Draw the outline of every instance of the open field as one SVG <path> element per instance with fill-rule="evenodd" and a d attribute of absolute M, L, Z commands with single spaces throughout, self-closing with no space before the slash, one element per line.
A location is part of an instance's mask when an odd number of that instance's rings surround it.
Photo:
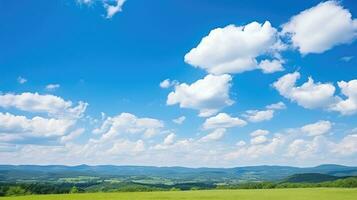
<path fill-rule="evenodd" d="M 197 200 L 201 199 L 224 200 L 229 200 L 233 199 L 242 200 L 315 200 L 356 200 L 357 196 L 357 189 L 334 189 L 317 188 L 313 189 L 281 189 L 259 190 L 219 190 L 197 191 L 184 191 L 162 192 L 146 192 L 112 193 L 94 193 L 76 194 L 54 195 L 35 195 L 15 197 L 8 197 L 0 198 L 2 200 Z"/>

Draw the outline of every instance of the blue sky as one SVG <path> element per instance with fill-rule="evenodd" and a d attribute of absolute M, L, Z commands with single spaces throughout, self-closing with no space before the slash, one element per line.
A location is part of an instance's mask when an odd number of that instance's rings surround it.
<path fill-rule="evenodd" d="M 165 1 L 115 0 L 111 1 L 75 0 L 42 1 L 33 2 L 0 1 L 0 135 L 0 164 L 107 164 L 207 166 L 236 166 L 270 164 L 307 166 L 328 163 L 357 165 L 357 72 L 356 68 L 357 6 L 352 0 L 336 1 L 299 1 L 284 3 L 277 1 L 262 5 L 260 1 L 203 0 L 199 1 Z"/>

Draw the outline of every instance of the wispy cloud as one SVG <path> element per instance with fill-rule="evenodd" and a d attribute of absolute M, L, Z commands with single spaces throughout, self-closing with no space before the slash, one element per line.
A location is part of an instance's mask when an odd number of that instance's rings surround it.
<path fill-rule="evenodd" d="M 61 86 L 58 84 L 50 84 L 46 86 L 46 90 L 49 91 L 53 91 L 59 88 Z"/>
<path fill-rule="evenodd" d="M 19 84 L 23 84 L 27 82 L 27 79 L 23 77 L 19 76 L 17 79 L 17 80 Z"/>

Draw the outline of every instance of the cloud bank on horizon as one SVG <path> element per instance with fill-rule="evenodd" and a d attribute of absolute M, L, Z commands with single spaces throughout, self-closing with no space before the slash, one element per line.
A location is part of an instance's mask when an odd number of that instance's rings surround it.
<path fill-rule="evenodd" d="M 324 163 L 357 164 L 357 78 L 334 81 L 316 78 L 301 72 L 294 63 L 294 59 L 299 56 L 304 60 L 309 55 L 322 55 L 338 47 L 353 44 L 357 37 L 357 19 L 353 18 L 351 12 L 338 1 L 330 0 L 318 4 L 292 16 L 287 22 L 274 27 L 268 18 L 263 22 L 253 21 L 244 25 L 231 24 L 209 30 L 207 35 L 203 35 L 197 45 L 183 55 L 184 62 L 200 73 L 200 78 L 187 82 L 183 82 L 173 75 L 155 84 L 164 94 L 164 98 L 153 96 L 161 101 L 157 106 L 166 109 L 176 109 L 174 118 L 157 117 L 150 117 L 152 113 L 142 113 L 117 112 L 112 116 L 101 111 L 100 117 L 93 117 L 93 110 L 89 112 L 92 102 L 80 101 L 72 101 L 57 94 L 58 90 L 66 90 L 62 83 L 48 83 L 42 86 L 43 91 L 21 91 L 16 89 L 12 91 L 0 92 L 0 164 L 126 164 L 148 165 L 221 166 L 271 164 L 309 165 Z M 275 93 L 277 101 L 266 100 L 265 105 L 238 111 L 236 107 L 248 102 L 233 88 L 245 75 L 255 71 L 270 80 L 269 93 Z M 308 122 L 302 121 L 299 126 L 288 127 L 284 126 L 284 121 L 273 123 L 276 117 L 288 112 L 299 121 L 299 112 L 317 113 L 318 119 Z M 122 11 L 125 0 L 106 1 L 78 0 L 81 4 L 90 5 L 99 4 L 106 9 L 106 18 L 113 18 L 115 14 Z M 17 81 L 21 87 L 31 84 L 31 79 L 18 76 Z M 267 88 L 259 88 L 259 91 L 251 91 L 248 84 L 249 91 L 255 94 Z M 273 125 L 278 125 L 279 129 L 269 130 Z M 255 79 L 249 82 L 252 86 L 259 80 Z M 353 53 L 346 62 L 353 62 Z"/>

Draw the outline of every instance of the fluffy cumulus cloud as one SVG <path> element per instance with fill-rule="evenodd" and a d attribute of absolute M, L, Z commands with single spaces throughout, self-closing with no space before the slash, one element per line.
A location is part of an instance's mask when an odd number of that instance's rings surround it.
<path fill-rule="evenodd" d="M 265 156 L 275 154 L 279 146 L 283 143 L 284 143 L 284 139 L 281 136 L 277 135 L 272 138 L 267 138 L 271 131 L 260 129 L 259 129 L 250 133 L 251 139 L 250 138 L 250 143 L 248 144 L 244 141 L 239 141 L 236 146 L 239 148 L 225 154 L 224 157 L 227 160 L 234 160 L 240 158 L 249 159 L 256 159 L 262 156 Z"/>
<path fill-rule="evenodd" d="M 49 119 L 38 117 L 28 118 L 24 116 L 19 116 L 13 115 L 9 113 L 0 113 L 0 133 L 4 133 L 21 135 L 34 136 L 34 137 L 39 136 L 43 136 L 47 137 L 54 136 L 61 136 L 65 134 L 70 127 L 74 124 L 74 120 L 60 119 Z"/>
<path fill-rule="evenodd" d="M 41 95 L 37 93 L 30 93 L 26 92 L 21 94 L 11 94 L 11 93 L 0 95 L 0 107 L 7 108 L 15 108 L 23 111 L 39 113 L 46 113 L 51 116 L 64 116 L 70 118 L 77 118 L 81 116 L 84 112 L 88 104 L 80 101 L 76 107 L 71 101 L 66 101 L 60 97 L 52 95 Z"/>
<path fill-rule="evenodd" d="M 302 54 L 315 53 L 321 53 L 332 48 L 333 47 L 340 44 L 344 44 L 352 42 L 357 37 L 357 20 L 352 18 L 352 16 L 349 10 L 343 8 L 338 1 L 328 1 L 321 3 L 316 6 L 306 10 L 292 17 L 290 21 L 282 26 L 282 32 L 290 36 L 293 46 L 299 50 Z"/>
<path fill-rule="evenodd" d="M 83 128 L 79 128 L 75 130 L 70 132 L 69 134 L 61 137 L 60 140 L 62 143 L 66 143 L 72 141 L 77 138 L 85 132 L 85 129 Z"/>
<path fill-rule="evenodd" d="M 209 74 L 205 77 L 191 84 L 191 85 L 184 83 L 176 85 L 174 91 L 170 93 L 167 98 L 167 105 L 179 104 L 181 108 L 187 108 L 196 109 L 200 111 L 199 115 L 203 117 L 207 117 L 212 115 L 216 113 L 221 109 L 234 103 L 229 96 L 229 90 L 231 86 L 231 81 L 232 79 L 230 75 L 217 75 L 219 76 Z"/>
<path fill-rule="evenodd" d="M 248 121 L 252 122 L 256 122 L 267 121 L 271 120 L 274 116 L 274 110 L 249 110 L 243 115 Z"/>
<path fill-rule="evenodd" d="M 284 71 L 285 70 L 283 66 L 284 61 L 275 59 L 273 60 L 263 60 L 259 63 L 259 67 L 263 72 L 264 73 L 268 74 L 280 71 Z"/>
<path fill-rule="evenodd" d="M 338 86 L 340 87 L 341 91 L 342 94 L 346 97 L 348 97 L 345 99 L 339 98 L 339 99 L 336 104 L 332 105 L 330 109 L 336 111 L 337 111 L 344 115 L 351 115 L 357 113 L 357 80 L 352 80 L 348 82 L 342 81 L 338 82 Z"/>
<path fill-rule="evenodd" d="M 71 101 L 66 101 L 60 97 L 49 95 L 42 95 L 35 93 L 9 94 L 10 93 L 0 95 L 0 108 L 12 111 L 21 111 L 22 115 L 17 115 L 6 112 L 7 113 L 0 112 L 0 141 L 17 144 L 24 142 L 28 144 L 39 143 L 44 143 L 58 141 L 65 143 L 70 141 L 80 135 L 76 129 L 79 119 L 81 119 L 88 104 L 80 101 L 76 107 Z"/>
<path fill-rule="evenodd" d="M 162 143 L 158 144 L 157 144 L 153 147 L 152 148 L 152 149 L 157 150 L 163 150 L 171 148 L 174 146 L 175 146 L 176 135 L 175 133 L 171 133 L 167 135 L 164 139 Z"/>
<path fill-rule="evenodd" d="M 167 89 L 165 88 L 169 88 L 178 84 L 178 81 L 174 80 L 167 79 L 163 80 L 162 82 L 160 82 L 159 86 L 162 88 Z"/>
<path fill-rule="evenodd" d="M 300 86 L 296 86 L 296 82 L 300 77 L 300 72 L 293 72 L 285 75 L 273 83 L 273 87 L 283 96 L 303 107 L 311 109 L 316 108 L 322 108 L 327 110 L 340 112 L 343 115 L 351 115 L 357 113 L 357 80 L 345 81 L 341 81 L 337 83 L 341 91 L 342 96 L 335 95 L 336 87 L 331 83 L 315 83 L 313 79 L 309 77 L 308 81 Z"/>
<path fill-rule="evenodd" d="M 136 116 L 130 113 L 122 113 L 115 116 L 106 118 L 99 127 L 93 130 L 94 135 L 88 139 L 86 143 L 79 145 L 80 144 L 65 145 L 64 148 L 71 151 L 71 156 L 83 156 L 82 160 L 94 158 L 99 160 L 104 159 L 108 162 L 111 160 L 124 159 L 122 160 L 139 159 L 144 159 L 140 156 L 152 147 L 148 147 L 149 140 L 152 140 L 154 136 L 165 134 L 163 122 L 157 119 L 144 117 L 142 118 Z M 175 136 L 174 134 L 169 134 L 165 139 L 162 146 L 166 145 L 168 146 L 174 142 Z M 76 134 L 80 134 L 80 129 L 78 133 L 73 133 L 76 138 Z"/>
<path fill-rule="evenodd" d="M 117 13 L 122 11 L 122 8 L 124 4 L 127 1 L 125 0 L 115 0 L 114 4 L 111 4 L 105 3 L 104 6 L 106 9 L 107 13 L 106 18 L 111 18 Z"/>
<path fill-rule="evenodd" d="M 283 143 L 284 145 L 284 139 L 278 136 L 273 138 L 269 140 L 266 136 L 257 136 L 261 138 L 252 138 L 251 141 L 250 145 L 244 145 L 240 146 L 235 150 L 228 152 L 223 156 L 225 160 L 235 160 L 239 159 L 242 162 L 247 162 L 254 160 L 258 161 L 264 158 L 273 160 L 272 156 L 273 156 L 278 152 L 279 148 Z"/>
<path fill-rule="evenodd" d="M 251 133 L 250 143 L 248 144 L 244 141 L 239 141 L 238 145 L 236 145 L 236 149 L 225 153 L 223 157 L 227 160 L 236 160 L 240 162 L 263 162 L 271 163 L 274 159 L 274 161 L 286 163 L 287 162 L 298 164 L 305 163 L 303 164 L 311 163 L 316 164 L 320 163 L 342 161 L 351 158 L 357 154 L 357 135 L 353 133 L 346 135 L 341 139 L 337 140 L 325 134 L 331 129 L 326 121 L 320 121 L 314 124 L 310 124 L 297 128 L 287 129 L 281 132 L 269 135 L 269 131 L 263 130 L 258 130 Z M 311 134 L 310 137 L 305 137 L 302 133 L 304 129 L 307 134 Z"/>
<path fill-rule="evenodd" d="M 72 130 L 76 128 L 78 120 L 82 117 L 88 104 L 80 101 L 77 106 L 70 101 L 66 101 L 60 97 L 51 95 L 41 95 L 37 93 L 33 93 L 11 94 L 9 93 L 0 95 L 0 108 L 13 111 L 17 110 L 22 112 L 22 115 L 17 115 L 6 112 L 7 113 L 0 112 L 0 140 L 13 143 L 18 143 L 20 140 L 26 143 L 43 142 L 45 143 L 51 140 L 55 140 L 64 142 L 69 141 L 77 136 L 79 134 Z M 35 115 L 40 114 L 39 117 Z M 49 140 L 42 140 L 45 138 Z M 29 115 L 32 117 L 27 117 Z"/>
<path fill-rule="evenodd" d="M 183 123 L 186 119 L 186 117 L 184 116 L 180 116 L 182 117 L 179 117 L 175 119 L 173 119 L 173 122 L 177 124 L 183 124 Z"/>
<path fill-rule="evenodd" d="M 313 140 L 296 139 L 290 142 L 291 143 L 287 145 L 287 151 L 285 155 L 287 157 L 291 158 L 293 157 L 301 159 L 326 159 L 323 154 L 326 153 L 324 154 L 330 153 L 329 149 L 326 148 L 332 145 L 332 143 L 325 138 L 326 137 L 318 136 L 312 139 Z M 319 157 L 321 158 L 316 158 Z"/>
<path fill-rule="evenodd" d="M 172 145 L 173 144 L 176 137 L 177 136 L 173 133 L 171 133 L 165 137 L 163 144 L 166 145 Z"/>
<path fill-rule="evenodd" d="M 228 128 L 235 127 L 239 126 L 238 127 L 244 126 L 248 123 L 247 122 L 237 117 L 232 117 L 229 115 L 225 113 L 220 113 L 215 116 L 207 119 L 206 119 L 203 125 L 203 128 L 206 129 Z"/>
<path fill-rule="evenodd" d="M 286 109 L 286 105 L 282 102 L 278 102 L 278 103 L 267 105 L 265 110 L 248 110 L 242 115 L 250 122 L 254 122 L 254 123 L 258 122 L 267 121 L 271 120 L 274 116 L 277 110 L 281 110 Z"/>
<path fill-rule="evenodd" d="M 225 134 L 226 130 L 227 129 L 222 128 L 218 128 L 220 129 L 217 129 L 206 135 L 199 139 L 199 142 L 208 142 L 217 141 L 223 138 Z"/>
<path fill-rule="evenodd" d="M 280 102 L 266 106 L 267 109 L 272 110 L 279 110 L 286 109 L 286 105 L 282 102 Z"/>
<path fill-rule="evenodd" d="M 96 134 L 101 134 L 103 140 L 109 140 L 117 137 L 124 134 L 141 134 L 146 137 L 150 137 L 154 136 L 159 133 L 164 126 L 163 122 L 159 120 L 151 118 L 140 118 L 132 114 L 128 113 L 122 113 L 114 117 L 109 117 L 103 122 L 101 126 L 93 131 Z"/>
<path fill-rule="evenodd" d="M 322 135 L 327 133 L 331 130 L 332 126 L 332 123 L 329 121 L 324 121 L 322 120 L 315 123 L 306 125 L 301 128 L 301 131 L 305 133 L 310 136 L 317 136 Z"/>
<path fill-rule="evenodd" d="M 203 69 L 212 74 L 239 73 L 246 71 L 262 68 L 265 73 L 269 73 L 282 70 L 281 62 L 277 60 L 264 60 L 260 65 L 257 60 L 257 57 L 263 55 L 272 55 L 282 48 L 283 48 L 278 38 L 278 33 L 276 29 L 271 26 L 270 22 L 266 21 L 265 23 L 261 24 L 257 22 L 253 22 L 244 26 L 240 26 L 230 25 L 223 28 L 218 28 L 211 31 L 208 36 L 204 37 L 197 47 L 193 48 L 190 52 L 185 55 L 185 62 L 193 66 Z"/>
<path fill-rule="evenodd" d="M 300 78 L 300 74 L 301 73 L 297 72 L 287 74 L 280 78 L 275 82 L 274 81 L 273 87 L 278 90 L 279 93 L 286 98 L 287 98 L 305 108 L 312 108 L 325 107 L 332 104 L 335 100 L 334 94 L 335 92 L 335 87 L 330 83 L 315 83 L 313 79 L 309 77 L 308 81 L 300 86 L 296 86 L 296 81 Z"/>
<path fill-rule="evenodd" d="M 130 155 L 134 156 L 144 151 L 145 149 L 145 144 L 143 140 L 132 141 L 126 140 L 116 140 L 113 145 L 107 152 L 110 155 L 118 155 L 122 154 L 126 155 Z"/>
<path fill-rule="evenodd" d="M 259 129 L 251 133 L 251 137 L 249 141 L 240 140 L 234 145 L 230 146 L 221 142 L 227 131 L 225 128 L 216 129 L 204 136 L 196 138 L 177 138 L 176 133 L 168 132 L 158 135 L 161 140 L 148 140 L 144 138 L 129 138 L 130 134 L 119 134 L 109 140 L 103 139 L 104 133 L 100 133 L 99 138 L 93 139 L 99 135 L 94 135 L 87 142 L 81 143 L 64 142 L 60 145 L 52 146 L 36 145 L 27 144 L 15 151 L 6 152 L 0 151 L 0 161 L 7 161 L 13 163 L 25 163 L 31 160 L 31 163 L 50 164 L 58 163 L 58 157 L 62 158 L 60 163 L 81 164 L 79 163 L 100 164 L 110 163 L 121 164 L 169 165 L 204 166 L 222 166 L 242 164 L 246 165 L 253 164 L 258 162 L 262 164 L 302 164 L 300 160 L 304 160 L 303 164 L 318 164 L 322 162 L 334 162 L 346 160 L 353 158 L 357 155 L 357 137 L 355 132 L 351 132 L 341 138 L 336 140 L 330 135 L 319 135 L 310 137 L 306 137 L 302 132 L 303 127 L 287 129 L 277 133 L 271 133 L 267 130 Z M 70 133 L 75 138 L 82 134 L 82 130 L 75 130 Z M 146 132 L 143 128 L 141 133 Z M 74 139 L 67 139 L 71 141 Z"/>
<path fill-rule="evenodd" d="M 171 85 L 171 83 L 169 79 L 166 79 L 162 81 L 159 86 L 162 88 L 169 88 Z"/>
<path fill-rule="evenodd" d="M 334 144 L 334 146 L 332 149 L 333 152 L 338 154 L 346 156 L 355 155 L 357 152 L 357 134 L 350 134 L 352 135 L 347 135 L 347 136 L 343 138 L 341 142 Z"/>
<path fill-rule="evenodd" d="M 263 135 L 259 136 L 257 136 L 251 139 L 250 142 L 251 144 L 255 145 L 262 144 L 268 141 L 267 137 Z"/>
<path fill-rule="evenodd" d="M 265 136 L 269 134 L 270 132 L 271 131 L 261 129 L 257 129 L 259 130 L 256 130 L 251 133 L 250 132 L 250 136 L 254 137 L 261 136 Z"/>
<path fill-rule="evenodd" d="M 268 138 L 265 136 L 267 135 L 271 132 L 267 130 L 257 129 L 259 130 L 254 131 L 251 133 L 250 134 L 251 138 L 252 137 L 250 141 L 251 144 L 254 145 L 262 144 L 268 142 Z"/>

